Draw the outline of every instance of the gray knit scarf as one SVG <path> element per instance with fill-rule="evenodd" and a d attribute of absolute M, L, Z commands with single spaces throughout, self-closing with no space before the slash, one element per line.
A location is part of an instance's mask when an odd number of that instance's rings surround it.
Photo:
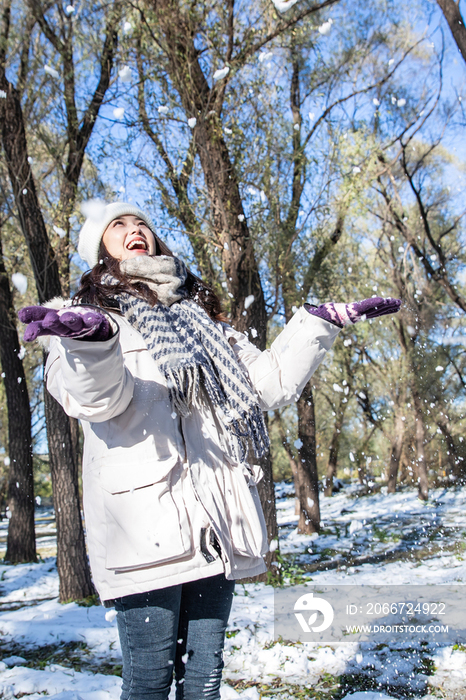
<path fill-rule="evenodd" d="M 269 450 L 269 440 L 263 414 L 251 386 L 222 330 L 221 324 L 214 321 L 196 301 L 188 298 L 184 284 L 188 273 L 183 262 L 177 258 L 165 256 L 138 256 L 120 262 L 120 270 L 134 282 L 143 282 L 157 293 L 158 303 L 152 308 L 145 300 L 126 293 L 119 294 L 117 298 L 122 312 L 133 327 L 141 333 L 154 360 L 166 380 L 171 404 L 175 412 L 181 416 L 187 416 L 202 393 L 207 395 L 218 417 L 228 430 L 234 458 L 244 463 L 250 444 L 256 457 L 262 457 Z M 116 279 L 107 275 L 105 283 L 117 283 Z"/>

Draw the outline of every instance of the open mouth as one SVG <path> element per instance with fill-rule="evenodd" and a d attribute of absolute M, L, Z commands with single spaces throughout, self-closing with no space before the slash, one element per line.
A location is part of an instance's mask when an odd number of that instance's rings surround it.
<path fill-rule="evenodd" d="M 147 251 L 148 249 L 147 243 L 145 239 L 141 238 L 138 237 L 131 240 L 126 246 L 127 250 L 136 250 Z"/>

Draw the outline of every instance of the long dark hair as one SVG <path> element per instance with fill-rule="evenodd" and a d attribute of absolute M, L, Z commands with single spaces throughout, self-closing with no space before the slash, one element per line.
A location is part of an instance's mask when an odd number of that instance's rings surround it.
<path fill-rule="evenodd" d="M 79 289 L 73 297 L 73 303 L 90 304 L 101 307 L 107 310 L 119 312 L 118 294 L 127 293 L 143 299 L 153 306 L 157 303 L 157 294 L 142 282 L 130 282 L 125 274 L 120 271 L 119 260 L 112 257 L 108 252 L 102 240 L 101 242 L 98 255 L 99 261 L 92 269 L 82 275 Z M 214 291 L 199 278 L 188 270 L 185 285 L 188 293 L 186 297 L 193 300 L 203 308 L 213 320 L 225 322 L 227 319 L 222 309 L 221 301 Z M 172 251 L 152 231 L 156 245 L 156 255 L 174 257 Z M 101 280 L 105 274 L 109 274 L 118 281 L 118 284 L 107 284 Z"/>

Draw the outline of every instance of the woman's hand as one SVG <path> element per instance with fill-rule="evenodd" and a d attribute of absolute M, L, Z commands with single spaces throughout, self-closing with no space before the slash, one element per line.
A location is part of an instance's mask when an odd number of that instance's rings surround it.
<path fill-rule="evenodd" d="M 378 317 L 384 315 L 396 313 L 400 310 L 401 300 L 394 298 L 384 298 L 375 296 L 364 300 L 347 304 L 330 302 L 322 304 L 318 307 L 314 307 L 307 304 L 304 305 L 308 312 L 312 314 L 320 317 L 341 328 L 348 324 L 353 324 L 359 321 Z"/>
<path fill-rule="evenodd" d="M 38 337 L 45 335 L 99 341 L 107 340 L 111 335 L 111 330 L 109 320 L 103 313 L 86 306 L 72 306 L 57 310 L 52 309 L 41 306 L 31 306 L 21 309 L 17 314 L 23 323 L 28 324 L 24 334 L 24 341 L 29 342 L 34 340 Z"/>

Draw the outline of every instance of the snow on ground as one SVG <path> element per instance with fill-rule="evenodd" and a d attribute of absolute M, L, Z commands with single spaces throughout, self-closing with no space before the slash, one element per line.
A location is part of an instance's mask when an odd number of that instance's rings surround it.
<path fill-rule="evenodd" d="M 335 700 L 366 700 L 466 698 L 466 649 L 461 645 L 438 647 L 408 639 L 398 643 L 382 644 L 349 642 L 340 644 L 292 643 L 274 640 L 274 589 L 264 584 L 237 584 L 226 642 L 222 700 L 267 700 L 298 697 Z M 324 584 L 420 584 L 466 583 L 466 564 L 463 560 L 466 526 L 466 488 L 433 492 L 429 508 L 421 504 L 412 490 L 390 495 L 382 493 L 363 495 L 355 484 L 328 499 L 322 498 L 322 533 L 319 537 L 297 535 L 291 485 L 279 484 L 276 489 L 283 573 L 288 584 L 307 580 Z M 59 700 L 118 700 L 120 692 L 121 657 L 115 619 L 104 607 L 81 607 L 76 604 L 58 604 L 58 580 L 54 557 L 47 557 L 36 565 L 0 566 L 0 698 L 24 697 L 34 700 L 52 697 Z M 41 516 L 38 523 L 40 551 L 50 552 L 55 528 L 50 513 Z"/>

